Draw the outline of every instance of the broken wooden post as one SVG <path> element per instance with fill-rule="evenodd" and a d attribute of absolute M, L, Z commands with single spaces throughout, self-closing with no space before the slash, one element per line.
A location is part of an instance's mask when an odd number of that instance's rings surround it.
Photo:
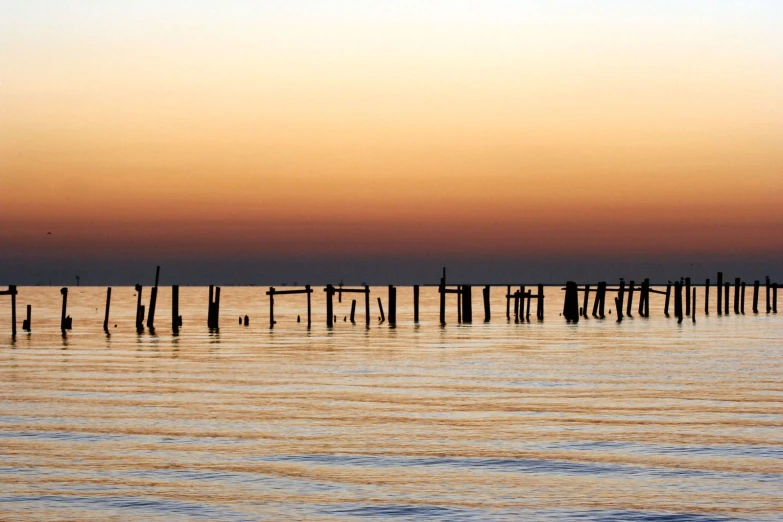
<path fill-rule="evenodd" d="M 647 306 L 647 302 L 649 298 L 649 279 L 644 279 L 641 284 L 640 289 L 640 296 L 638 310 L 638 314 L 642 317 L 646 317 L 645 312 Z"/>
<path fill-rule="evenodd" d="M 385 322 L 385 316 L 382 304 L 381 298 L 379 296 L 377 299 L 378 305 L 380 312 L 380 321 L 381 323 Z"/>
<path fill-rule="evenodd" d="M 692 301 L 693 307 L 692 316 L 692 322 L 695 323 L 696 321 L 696 288 L 694 287 L 692 291 Z"/>
<path fill-rule="evenodd" d="M 446 292 L 445 294 L 446 274 L 446 270 L 443 266 L 443 274 L 440 281 L 439 288 L 439 302 L 440 324 L 444 327 L 446 325 L 445 314 Z"/>
<path fill-rule="evenodd" d="M 544 287 L 543 283 L 538 285 L 537 306 L 537 318 L 540 322 L 544 320 Z"/>
<path fill-rule="evenodd" d="M 685 282 L 686 306 L 685 315 L 687 316 L 691 316 L 691 281 L 690 277 L 685 277 Z"/>
<path fill-rule="evenodd" d="M 17 320 L 16 303 L 17 289 L 16 285 L 9 285 L 8 289 L 11 296 L 12 314 L 12 337 L 15 338 L 17 333 Z"/>
<path fill-rule="evenodd" d="M 249 326 L 249 317 L 250 316 L 246 315 L 244 317 L 243 323 L 245 327 Z"/>
<path fill-rule="evenodd" d="M 526 301 L 525 303 L 526 291 L 525 286 L 520 286 L 518 298 L 519 303 L 518 308 L 518 320 L 524 323 L 526 315 L 525 311 Z"/>
<path fill-rule="evenodd" d="M 599 282 L 597 292 L 600 296 L 599 308 L 598 309 L 598 315 L 600 319 L 605 319 L 605 303 L 607 283 L 605 282 Z"/>
<path fill-rule="evenodd" d="M 566 293 L 564 303 L 563 315 L 567 321 L 577 323 L 579 322 L 579 317 L 578 288 L 577 283 L 569 280 L 566 284 Z"/>
<path fill-rule="evenodd" d="M 486 323 L 490 322 L 491 317 L 490 302 L 490 286 L 486 285 L 483 290 L 483 299 L 485 316 L 484 321 Z"/>
<path fill-rule="evenodd" d="M 414 305 L 414 322 L 417 323 L 419 322 L 419 298 L 420 292 L 419 285 L 413 285 Z"/>
<path fill-rule="evenodd" d="M 519 309 L 520 293 L 517 289 L 513 294 L 514 300 L 514 316 L 515 322 L 519 322 Z"/>
<path fill-rule="evenodd" d="M 765 284 L 766 296 L 766 312 L 768 315 L 771 311 L 770 294 L 771 289 L 771 285 L 769 276 L 766 276 Z"/>
<path fill-rule="evenodd" d="M 679 281 L 675 281 L 674 286 L 675 294 L 674 313 L 678 320 L 678 323 L 681 323 L 683 319 L 682 296 L 682 286 Z"/>
<path fill-rule="evenodd" d="M 269 298 L 269 305 L 270 311 L 269 315 L 270 325 L 270 329 L 274 327 L 275 323 L 274 316 L 274 300 L 275 288 L 271 286 L 268 292 Z"/>
<path fill-rule="evenodd" d="M 331 328 L 334 324 L 333 296 L 335 292 L 334 288 L 331 284 L 327 284 L 325 289 L 326 297 L 326 303 L 327 327 Z"/>
<path fill-rule="evenodd" d="M 507 320 L 510 320 L 510 310 L 511 290 L 511 286 L 509 285 L 507 286 L 506 301 L 506 314 Z"/>
<path fill-rule="evenodd" d="M 526 319 L 529 323 L 530 322 L 530 318 L 531 302 L 532 291 L 531 290 L 527 290 L 526 295 L 527 300 L 526 313 Z"/>
<path fill-rule="evenodd" d="M 627 317 L 632 317 L 632 309 L 634 293 L 634 282 L 632 279 L 629 283 L 628 292 L 628 299 L 626 313 Z"/>
<path fill-rule="evenodd" d="M 369 327 L 370 325 L 370 287 L 367 285 L 365 285 L 364 294 L 365 292 L 365 302 L 366 326 Z"/>
<path fill-rule="evenodd" d="M 672 285 L 671 281 L 668 281 L 666 289 L 666 291 L 664 309 L 664 313 L 666 317 L 669 317 L 669 312 L 670 300 Z"/>
<path fill-rule="evenodd" d="M 396 298 L 397 290 L 395 286 L 389 284 L 388 289 L 388 301 L 389 311 L 388 315 L 389 319 L 389 324 L 392 328 L 396 326 Z"/>
<path fill-rule="evenodd" d="M 710 282 L 710 278 L 706 279 L 705 288 L 705 315 L 709 315 L 709 302 Z"/>
<path fill-rule="evenodd" d="M 350 320 L 352 324 L 355 324 L 355 315 L 356 303 L 356 299 L 352 300 L 350 316 Z"/>
<path fill-rule="evenodd" d="M 174 334 L 177 334 L 181 325 L 181 318 L 179 315 L 179 285 L 172 285 L 172 306 L 171 310 L 172 314 L 172 330 Z"/>
<path fill-rule="evenodd" d="M 619 297 L 615 297 L 614 300 L 616 309 L 617 319 L 617 323 L 621 323 L 623 319 L 622 303 L 620 302 Z"/>
<path fill-rule="evenodd" d="M 718 271 L 717 276 L 717 311 L 718 315 L 722 315 L 722 305 L 723 299 L 722 301 L 723 283 L 723 273 Z"/>
<path fill-rule="evenodd" d="M 740 312 L 743 316 L 745 313 L 745 297 L 746 283 L 742 281 L 741 285 L 741 289 L 740 308 Z"/>
<path fill-rule="evenodd" d="M 63 333 L 68 329 L 71 329 L 71 323 L 68 316 L 66 314 L 67 308 L 67 304 L 68 288 L 61 288 L 61 293 L 63 297 L 62 301 L 61 320 L 61 329 Z"/>
<path fill-rule="evenodd" d="M 464 323 L 472 324 L 472 285 L 463 285 L 462 290 L 462 299 L 463 309 L 462 318 Z"/>
<path fill-rule="evenodd" d="M 23 330 L 28 331 L 26 332 L 31 332 L 31 305 L 27 304 L 29 305 L 26 305 L 26 318 L 23 322 Z"/>
<path fill-rule="evenodd" d="M 754 281 L 753 293 L 752 310 L 754 314 L 758 314 L 758 305 L 759 291 L 760 283 L 759 279 Z"/>
<path fill-rule="evenodd" d="M 306 285 L 305 287 L 307 296 L 307 325 L 309 329 L 311 326 L 311 295 L 312 291 L 310 285 Z"/>
<path fill-rule="evenodd" d="M 109 330 L 110 305 L 111 301 L 111 296 L 112 290 L 110 286 L 107 289 L 105 309 L 104 321 L 103 325 L 104 331 L 108 332 Z"/>
<path fill-rule="evenodd" d="M 739 307 L 740 301 L 739 297 L 740 291 L 741 281 L 739 277 L 735 278 L 734 291 L 734 313 L 738 315 L 740 312 Z"/>
<path fill-rule="evenodd" d="M 729 310 L 730 288 L 730 284 L 727 280 L 725 283 L 724 292 L 724 311 L 725 315 L 729 315 Z"/>
<path fill-rule="evenodd" d="M 150 303 L 147 321 L 147 327 L 153 330 L 154 326 L 154 319 L 156 308 L 156 303 L 158 291 L 159 278 L 160 270 L 160 266 L 157 266 L 156 271 L 155 282 L 154 286 L 151 291 Z"/>
<path fill-rule="evenodd" d="M 135 284 L 135 289 L 137 293 L 137 302 L 136 317 L 135 326 L 137 331 L 143 330 L 143 319 L 142 294 L 143 287 L 139 284 Z"/>
<path fill-rule="evenodd" d="M 772 286 L 773 294 L 772 305 L 772 309 L 773 313 L 777 313 L 777 295 L 778 285 L 779 284 L 775 283 Z"/>
<path fill-rule="evenodd" d="M 581 315 L 585 318 L 589 317 L 588 316 L 588 308 L 589 302 L 590 286 L 589 284 L 585 286 L 583 301 L 582 313 Z"/>
<path fill-rule="evenodd" d="M 213 305 L 214 299 L 214 285 L 209 285 L 209 295 L 208 316 L 207 321 L 209 329 L 213 328 L 213 315 L 214 309 Z"/>
<path fill-rule="evenodd" d="M 462 323 L 463 312 L 462 299 L 463 295 L 462 294 L 462 286 L 458 284 L 457 291 L 457 304 L 458 324 Z"/>
<path fill-rule="evenodd" d="M 219 329 L 219 313 L 220 303 L 221 287 L 217 286 L 215 288 L 214 298 L 215 298 L 213 306 L 213 329 Z"/>
<path fill-rule="evenodd" d="M 618 322 L 621 322 L 623 317 L 624 296 L 625 292 L 625 282 L 623 278 L 620 278 L 618 293 L 615 304 L 620 307 L 617 310 Z"/>

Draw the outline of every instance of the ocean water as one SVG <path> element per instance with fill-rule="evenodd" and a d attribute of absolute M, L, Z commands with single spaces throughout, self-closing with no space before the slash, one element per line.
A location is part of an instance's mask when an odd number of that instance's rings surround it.
<path fill-rule="evenodd" d="M 564 293 L 549 286 L 545 321 L 516 324 L 506 321 L 504 289 L 493 288 L 492 322 L 484 324 L 480 289 L 474 288 L 474 324 L 458 325 L 455 296 L 448 296 L 448 326 L 438 325 L 437 288 L 423 287 L 420 324 L 412 323 L 412 288 L 398 288 L 398 327 L 378 323 L 377 296 L 387 304 L 386 288 L 372 288 L 372 326 L 365 328 L 362 295 L 357 304 L 357 326 L 342 320 L 350 311 L 350 295 L 334 306 L 339 319 L 331 331 L 324 325 L 324 291 L 314 288 L 312 329 L 307 329 L 304 296 L 276 297 L 276 328 L 269 330 L 267 287 L 222 287 L 220 331 L 206 329 L 207 288 L 180 288 L 183 328 L 177 337 L 171 333 L 170 288 L 161 286 L 154 332 L 136 333 L 134 288 L 113 288 L 110 336 L 102 332 L 105 288 L 71 288 L 67 304 L 74 330 L 60 335 L 60 288 L 22 287 L 19 296 L 19 335 L 10 339 L 10 298 L 0 297 L 0 520 L 689 520 L 783 520 L 783 315 L 705 316 L 699 301 L 695 323 L 663 317 L 661 296 L 652 296 L 651 318 L 588 320 L 570 326 L 559 316 Z M 33 306 L 32 335 L 20 330 L 27 303 Z M 248 314 L 250 327 L 238 326 L 237 316 Z"/>

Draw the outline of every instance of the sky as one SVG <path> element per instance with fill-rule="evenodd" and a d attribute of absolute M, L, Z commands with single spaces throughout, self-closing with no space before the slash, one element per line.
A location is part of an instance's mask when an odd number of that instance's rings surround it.
<path fill-rule="evenodd" d="M 78 274 L 93 284 L 126 283 L 162 263 L 181 284 L 220 282 L 270 284 L 288 280 L 323 282 L 337 278 L 385 283 L 437 282 L 440 265 L 454 266 L 465 281 L 561 281 L 570 278 L 649 276 L 660 279 L 705 274 L 729 266 L 748 277 L 783 276 L 783 2 L 771 1 L 412 1 L 378 2 L 341 0 L 260 2 L 174 1 L 0 1 L 0 284 L 65 283 Z"/>

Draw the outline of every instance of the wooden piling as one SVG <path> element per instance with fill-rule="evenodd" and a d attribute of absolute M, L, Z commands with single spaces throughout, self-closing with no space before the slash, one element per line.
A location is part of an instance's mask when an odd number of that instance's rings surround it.
<path fill-rule="evenodd" d="M 356 324 L 355 321 L 356 299 L 352 300 L 350 316 L 350 320 L 352 324 Z"/>
<path fill-rule="evenodd" d="M 506 299 L 506 314 L 507 320 L 510 320 L 510 310 L 511 290 L 511 286 L 509 285 L 507 286 Z"/>
<path fill-rule="evenodd" d="M 691 319 L 692 317 L 692 322 L 695 323 L 696 321 L 696 289 L 695 286 L 692 290 L 692 301 L 693 307 L 692 314 Z"/>
<path fill-rule="evenodd" d="M 743 316 L 745 313 L 745 305 L 746 283 L 742 281 L 741 286 L 740 308 L 740 312 Z"/>
<path fill-rule="evenodd" d="M 156 308 L 156 303 L 158 291 L 158 287 L 160 271 L 160 266 L 157 266 L 156 271 L 155 282 L 154 286 L 151 291 L 149 310 L 148 314 L 147 323 L 147 328 L 152 329 L 154 328 L 154 319 Z"/>
<path fill-rule="evenodd" d="M 31 305 L 27 304 L 29 305 L 26 305 L 26 318 L 23 322 L 23 329 L 28 332 L 31 332 Z"/>
<path fill-rule="evenodd" d="M 607 283 L 605 282 L 599 282 L 597 291 L 600 296 L 600 299 L 598 311 L 598 316 L 601 320 L 605 318 L 605 303 Z"/>
<path fill-rule="evenodd" d="M 538 285 L 537 308 L 537 318 L 540 322 L 544 320 L 544 287 L 543 283 Z"/>
<path fill-rule="evenodd" d="M 419 322 L 419 302 L 420 292 L 419 285 L 414 285 L 413 289 L 414 301 L 414 322 L 417 323 Z"/>
<path fill-rule="evenodd" d="M 753 289 L 752 310 L 754 314 L 758 314 L 758 303 L 759 293 L 760 281 L 755 279 Z"/>
<path fill-rule="evenodd" d="M 569 280 L 566 284 L 566 294 L 564 302 L 564 306 L 563 315 L 568 322 L 579 323 L 579 317 L 578 288 L 577 283 Z"/>
<path fill-rule="evenodd" d="M 365 315 L 366 327 L 370 327 L 370 287 L 367 285 L 365 285 Z"/>
<path fill-rule="evenodd" d="M 771 289 L 771 285 L 769 276 L 767 276 L 765 280 L 766 300 L 766 312 L 768 315 L 771 311 L 771 304 L 770 299 L 771 295 L 770 293 Z"/>
<path fill-rule="evenodd" d="M 649 297 L 649 279 L 644 279 L 641 284 L 640 289 L 640 296 L 638 309 L 638 313 L 640 317 L 646 317 L 645 312 L 646 307 L 646 303 Z"/>
<path fill-rule="evenodd" d="M 618 294 L 615 299 L 615 303 L 617 310 L 617 321 L 621 322 L 623 318 L 623 311 L 625 288 L 625 281 L 621 277 L 619 285 Z"/>
<path fill-rule="evenodd" d="M 513 295 L 514 299 L 514 316 L 515 322 L 519 322 L 519 309 L 520 293 L 517 289 L 517 291 L 515 291 Z"/>
<path fill-rule="evenodd" d="M 310 285 L 305 286 L 307 298 L 307 325 L 309 329 L 311 326 L 311 293 L 312 293 Z M 369 305 L 368 307 L 368 313 L 369 311 Z"/>
<path fill-rule="evenodd" d="M 269 307 L 270 311 L 269 313 L 270 329 L 274 327 L 275 323 L 274 314 L 274 298 L 275 288 L 270 286 L 269 295 Z"/>
<path fill-rule="evenodd" d="M 143 330 L 143 319 L 142 294 L 143 288 L 140 284 L 136 284 L 135 289 L 137 293 L 137 302 L 136 317 L 135 326 L 137 331 Z"/>
<path fill-rule="evenodd" d="M 463 296 L 462 291 L 462 286 L 458 286 L 457 291 L 457 316 L 458 324 L 462 324 L 463 314 L 463 309 L 462 300 Z"/>
<path fill-rule="evenodd" d="M 491 318 L 490 301 L 490 286 L 486 285 L 483 290 L 483 296 L 484 310 L 485 314 L 484 321 L 486 323 L 490 322 Z"/>
<path fill-rule="evenodd" d="M 112 288 L 108 286 L 106 297 L 105 312 L 103 326 L 104 329 L 107 333 L 109 330 L 109 324 L 110 310 L 111 298 Z"/>
<path fill-rule="evenodd" d="M 627 317 L 632 317 L 632 309 L 634 293 L 634 282 L 632 279 L 629 283 L 628 292 L 628 299 L 626 313 Z"/>
<path fill-rule="evenodd" d="M 675 295 L 674 312 L 677 318 L 679 323 L 681 323 L 683 319 L 682 298 L 682 286 L 679 281 L 675 281 L 674 286 L 674 291 Z"/>
<path fill-rule="evenodd" d="M 527 290 L 526 295 L 527 302 L 526 311 L 526 319 L 529 323 L 530 322 L 530 318 L 531 302 L 532 291 L 531 290 Z"/>
<path fill-rule="evenodd" d="M 172 285 L 172 306 L 171 310 L 172 316 L 172 330 L 174 334 L 177 334 L 179 331 L 181 320 L 179 313 L 179 285 Z"/>
<path fill-rule="evenodd" d="M 645 286 L 645 298 L 644 313 L 644 317 L 649 317 L 650 295 L 650 281 L 647 277 L 644 282 Z"/>
<path fill-rule="evenodd" d="M 739 277 L 735 278 L 734 291 L 734 313 L 739 315 L 740 311 L 740 301 L 739 297 L 740 291 L 741 281 Z"/>
<path fill-rule="evenodd" d="M 666 289 L 666 291 L 664 309 L 664 313 L 666 317 L 669 317 L 669 312 L 670 300 L 672 285 L 671 281 L 668 281 Z"/>
<path fill-rule="evenodd" d="M 706 279 L 705 288 L 705 315 L 709 315 L 709 303 L 710 283 L 710 278 Z"/>
<path fill-rule="evenodd" d="M 209 285 L 209 297 L 208 316 L 207 320 L 208 328 L 213 329 L 213 321 L 214 305 L 213 307 L 214 299 L 214 285 Z"/>
<path fill-rule="evenodd" d="M 388 312 L 389 324 L 392 328 L 396 326 L 396 300 L 397 290 L 395 286 L 389 284 L 388 289 L 388 301 L 389 310 Z"/>
<path fill-rule="evenodd" d="M 723 273 L 718 271 L 717 276 L 717 311 L 718 315 L 722 315 L 722 305 L 723 299 L 722 301 L 723 283 Z"/>
<path fill-rule="evenodd" d="M 381 323 L 385 322 L 385 316 L 382 304 L 381 298 L 379 297 L 378 296 L 377 300 L 380 312 L 380 321 Z"/>
<path fill-rule="evenodd" d="M 777 283 L 773 283 L 772 288 L 773 292 L 772 297 L 772 309 L 773 313 L 777 314 L 777 297 L 778 285 Z"/>
<path fill-rule="evenodd" d="M 687 316 L 691 316 L 691 281 L 690 277 L 685 277 L 685 282 L 686 306 L 685 315 Z"/>
<path fill-rule="evenodd" d="M 9 292 L 11 296 L 12 316 L 12 337 L 15 338 L 17 333 L 17 316 L 16 305 L 17 287 L 14 285 L 9 285 Z"/>
<path fill-rule="evenodd" d="M 64 333 L 67 328 L 68 330 L 68 323 L 66 313 L 67 308 L 67 304 L 68 288 L 61 288 L 61 294 L 63 298 L 62 300 L 61 319 L 61 329 Z"/>
<path fill-rule="evenodd" d="M 730 284 L 727 280 L 725 283 L 724 292 L 724 311 L 725 315 L 729 315 L 729 311 L 730 289 Z"/>
<path fill-rule="evenodd" d="M 587 318 L 588 316 L 589 295 L 590 293 L 590 285 L 588 284 L 589 285 L 585 285 L 585 289 L 583 299 L 582 313 L 582 317 Z"/>
<path fill-rule="evenodd" d="M 326 295 L 326 305 L 327 327 L 331 328 L 334 324 L 334 316 L 333 301 L 334 289 L 331 284 L 327 284 L 325 289 Z"/>
<path fill-rule="evenodd" d="M 446 277 L 446 270 L 443 266 L 443 275 L 440 281 L 439 288 L 439 316 L 441 326 L 446 326 L 445 311 L 446 295 L 445 291 Z"/>
<path fill-rule="evenodd" d="M 525 308 L 526 303 L 525 300 L 526 291 L 525 286 L 520 286 L 518 298 L 519 303 L 518 308 L 518 319 L 520 322 L 524 322 L 526 317 Z"/>
<path fill-rule="evenodd" d="M 472 324 L 472 285 L 463 285 L 462 289 L 462 293 L 463 299 L 462 298 L 463 309 L 462 318 L 464 323 Z"/>
<path fill-rule="evenodd" d="M 214 329 L 219 329 L 219 315 L 220 305 L 221 287 L 216 286 L 215 291 L 215 297 L 214 306 L 213 319 Z"/>
<path fill-rule="evenodd" d="M 619 297 L 615 297 L 614 299 L 616 310 L 617 317 L 617 321 L 618 323 L 622 322 L 623 319 L 622 304 L 619 299 Z"/>

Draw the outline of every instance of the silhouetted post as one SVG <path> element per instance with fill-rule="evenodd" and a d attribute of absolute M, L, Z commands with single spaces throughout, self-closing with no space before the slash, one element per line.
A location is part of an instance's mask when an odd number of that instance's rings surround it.
<path fill-rule="evenodd" d="M 723 299 L 722 301 L 723 281 L 723 273 L 718 271 L 717 276 L 717 311 L 718 315 L 722 315 L 722 305 Z"/>
<path fill-rule="evenodd" d="M 327 327 L 333 327 L 334 320 L 333 303 L 334 288 L 331 284 L 327 284 L 325 291 L 326 293 L 326 307 L 327 323 Z"/>
<path fill-rule="evenodd" d="M 544 285 L 539 283 L 538 287 L 537 308 L 537 319 L 543 322 L 544 318 Z"/>
<path fill-rule="evenodd" d="M 745 313 L 745 300 L 746 283 L 742 281 L 741 288 L 740 309 L 740 313 L 744 315 Z"/>
<path fill-rule="evenodd" d="M 12 337 L 16 338 L 15 337 L 17 333 L 17 326 L 16 301 L 17 289 L 15 285 L 9 285 L 8 289 L 11 296 L 12 314 Z"/>
<path fill-rule="evenodd" d="M 370 327 L 370 287 L 367 285 L 365 285 L 365 315 L 366 327 Z"/>
<path fill-rule="evenodd" d="M 486 285 L 483 290 L 483 297 L 485 317 L 484 322 L 490 322 L 491 318 L 490 301 L 490 286 Z"/>
<path fill-rule="evenodd" d="M 305 288 L 307 292 L 307 325 L 309 329 L 311 326 L 311 293 L 312 293 L 310 285 L 305 285 Z"/>
<path fill-rule="evenodd" d="M 615 303 L 617 318 L 617 323 L 621 323 L 623 319 L 622 303 L 620 301 L 619 297 L 615 297 L 614 301 Z"/>
<path fill-rule="evenodd" d="M 351 323 L 355 325 L 355 315 L 356 303 L 356 299 L 352 300 L 350 318 Z"/>
<path fill-rule="evenodd" d="M 385 316 L 382 304 L 381 298 L 379 297 L 378 296 L 377 300 L 380 312 L 380 316 L 381 316 L 380 320 L 382 323 L 385 322 Z"/>
<path fill-rule="evenodd" d="M 275 289 L 274 287 L 270 287 L 270 289 L 268 293 L 269 295 L 270 317 L 270 328 L 273 328 L 275 324 L 274 315 L 274 297 Z"/>
<path fill-rule="evenodd" d="M 137 305 L 135 326 L 138 332 L 143 329 L 143 319 L 142 294 L 143 287 L 139 284 L 135 284 L 135 289 L 137 293 Z"/>
<path fill-rule="evenodd" d="M 440 281 L 439 290 L 440 293 L 439 300 L 440 325 L 444 326 L 446 325 L 445 314 L 445 308 L 446 296 L 445 289 L 446 276 L 445 278 L 446 270 L 443 266 L 443 275 Z"/>
<path fill-rule="evenodd" d="M 463 285 L 462 294 L 463 292 L 463 322 L 468 323 L 472 323 L 472 285 Z"/>
<path fill-rule="evenodd" d="M 525 304 L 525 299 L 526 291 L 525 286 L 520 286 L 518 298 L 519 303 L 518 308 L 518 319 L 520 322 L 524 322 L 526 317 L 525 308 L 526 302 Z"/>
<path fill-rule="evenodd" d="M 158 291 L 159 278 L 160 270 L 160 266 L 157 266 L 156 271 L 155 282 L 154 286 L 151 291 L 151 294 L 149 310 L 147 321 L 147 327 L 151 329 L 154 328 L 154 319 L 156 308 L 156 303 Z"/>
<path fill-rule="evenodd" d="M 634 282 L 632 279 L 629 283 L 628 292 L 628 299 L 626 313 L 627 317 L 632 317 L 632 309 L 634 293 Z"/>
<path fill-rule="evenodd" d="M 67 329 L 67 315 L 66 317 L 67 304 L 68 288 L 61 288 L 61 294 L 63 298 L 62 300 L 61 321 L 61 329 L 63 332 Z"/>
<path fill-rule="evenodd" d="M 709 315 L 709 303 L 710 283 L 710 278 L 706 279 L 705 288 L 705 315 Z"/>
<path fill-rule="evenodd" d="M 172 330 L 176 335 L 179 330 L 181 319 L 179 315 L 179 285 L 172 285 L 172 306 L 171 310 L 172 314 Z"/>
<path fill-rule="evenodd" d="M 243 321 L 243 323 L 245 327 L 249 326 L 249 316 L 247 315 L 245 315 Z"/>
<path fill-rule="evenodd" d="M 460 285 L 457 289 L 457 303 L 458 323 L 461 324 L 462 322 L 463 315 L 463 311 L 462 298 L 463 298 L 462 291 L 462 286 Z"/>
<path fill-rule="evenodd" d="M 215 292 L 214 312 L 213 317 L 214 325 L 214 329 L 219 329 L 219 315 L 220 305 L 221 287 L 217 286 L 216 285 Z"/>
<path fill-rule="evenodd" d="M 511 285 L 508 285 L 508 287 L 506 287 L 506 320 L 511 320 Z"/>
<path fill-rule="evenodd" d="M 396 287 L 390 284 L 388 288 L 389 294 L 388 298 L 389 302 L 389 325 L 393 327 L 396 326 Z"/>
<path fill-rule="evenodd" d="M 600 301 L 598 313 L 599 313 L 599 318 L 604 319 L 605 317 L 605 303 L 607 282 L 600 282 L 598 285 L 598 291 L 600 295 Z"/>
<path fill-rule="evenodd" d="M 209 295 L 208 318 L 208 328 L 212 329 L 214 323 L 213 319 L 214 311 L 214 285 L 209 285 Z"/>
<path fill-rule="evenodd" d="M 667 284 L 666 291 L 664 309 L 664 313 L 666 317 L 669 317 L 669 312 L 670 300 L 672 284 L 670 280 Z"/>
<path fill-rule="evenodd" d="M 518 290 L 513 293 L 514 299 L 514 314 L 515 322 L 519 322 L 519 302 L 520 298 L 519 296 L 519 292 Z"/>
<path fill-rule="evenodd" d="M 773 299 L 772 309 L 773 313 L 777 313 L 777 295 L 778 285 L 779 284 L 775 283 L 772 286 L 773 292 L 772 301 Z"/>
<path fill-rule="evenodd" d="M 582 313 L 581 315 L 585 318 L 589 317 L 588 316 L 588 307 L 589 303 L 590 285 L 588 284 L 589 285 L 585 285 L 585 289 L 583 299 Z"/>
<path fill-rule="evenodd" d="M 650 281 L 648 277 L 646 280 L 645 278 L 645 285 L 646 289 L 645 294 L 644 317 L 649 317 L 650 290 Z"/>
<path fill-rule="evenodd" d="M 685 315 L 690 317 L 691 313 L 691 281 L 690 277 L 686 277 L 685 280 L 686 305 Z"/>
<path fill-rule="evenodd" d="M 26 307 L 26 320 L 23 321 L 23 329 L 28 332 L 31 332 L 31 305 L 28 304 Z"/>
<path fill-rule="evenodd" d="M 692 313 L 692 321 L 695 325 L 696 319 L 696 288 L 694 287 L 692 291 L 693 312 Z"/>
<path fill-rule="evenodd" d="M 727 282 L 725 282 L 724 295 L 725 302 L 724 303 L 724 309 L 725 315 L 729 315 L 729 310 L 730 288 L 730 284 L 727 280 Z"/>
<path fill-rule="evenodd" d="M 572 281 L 568 281 L 566 284 L 566 293 L 564 305 L 564 310 L 563 314 L 567 321 L 576 323 L 580 322 L 579 321 L 578 284 Z"/>
<path fill-rule="evenodd" d="M 419 322 L 419 302 L 420 290 L 419 285 L 414 285 L 413 289 L 414 299 L 414 322 L 417 323 Z"/>
<path fill-rule="evenodd" d="M 109 323 L 110 311 L 111 295 L 112 291 L 111 287 L 107 287 L 107 291 L 105 309 L 105 314 L 103 326 L 104 329 L 107 333 L 109 330 Z"/>
<path fill-rule="evenodd" d="M 769 276 L 766 276 L 765 288 L 766 292 L 766 312 L 768 315 L 771 311 L 770 296 L 771 285 Z"/>
<path fill-rule="evenodd" d="M 616 300 L 615 305 L 620 307 L 617 310 L 618 322 L 621 322 L 623 317 L 624 296 L 625 292 L 625 282 L 623 278 L 620 278 L 618 293 Z"/>
<path fill-rule="evenodd" d="M 640 297 L 639 302 L 638 313 L 641 317 L 645 317 L 645 304 L 646 300 L 649 296 L 649 279 L 644 279 L 641 284 L 640 291 Z"/>
<path fill-rule="evenodd" d="M 675 315 L 677 318 L 679 323 L 681 323 L 683 319 L 682 298 L 682 286 L 679 281 L 675 281 L 674 285 L 675 295 L 675 304 L 674 302 Z"/>
<path fill-rule="evenodd" d="M 760 281 L 755 279 L 753 289 L 753 296 L 752 309 L 754 314 L 758 314 L 758 303 L 759 293 Z"/>
<path fill-rule="evenodd" d="M 739 308 L 739 298 L 741 281 L 740 278 L 735 278 L 734 293 L 734 313 L 738 315 L 740 311 Z"/>
<path fill-rule="evenodd" d="M 527 300 L 526 313 L 526 319 L 529 323 L 530 322 L 530 318 L 531 302 L 532 291 L 531 290 L 527 290 L 526 295 Z"/>

